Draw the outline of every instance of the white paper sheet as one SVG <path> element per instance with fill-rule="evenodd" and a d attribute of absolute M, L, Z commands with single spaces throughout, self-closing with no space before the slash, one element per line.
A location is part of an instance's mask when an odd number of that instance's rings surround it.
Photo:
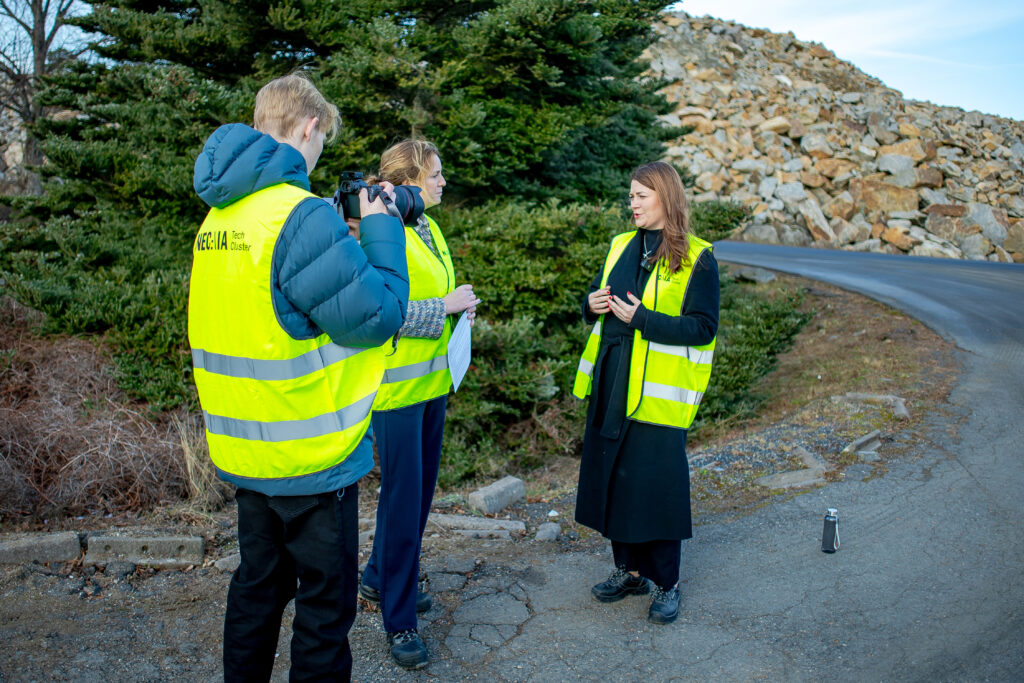
<path fill-rule="evenodd" d="M 462 313 L 451 335 L 448 345 L 448 364 L 452 379 L 454 392 L 458 390 L 459 386 L 467 371 L 471 362 L 471 325 L 466 313 Z"/>

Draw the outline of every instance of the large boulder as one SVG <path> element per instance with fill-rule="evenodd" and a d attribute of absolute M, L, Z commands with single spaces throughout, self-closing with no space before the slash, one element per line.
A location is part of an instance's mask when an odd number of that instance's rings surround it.
<path fill-rule="evenodd" d="M 1009 224 L 1008 218 L 1005 212 L 999 209 L 995 209 L 987 204 L 971 202 L 967 206 L 967 210 L 962 220 L 965 226 L 978 225 L 983 235 L 992 243 L 1001 246 L 1005 241 Z"/>
<path fill-rule="evenodd" d="M 1016 256 L 1024 257 L 1024 222 L 1016 222 L 1007 229 L 1007 236 L 1002 246 L 1008 252 L 1014 255 L 1014 260 L 1021 261 L 1022 259 Z"/>
<path fill-rule="evenodd" d="M 903 251 L 906 252 L 921 244 L 923 240 L 912 235 L 910 227 L 908 223 L 898 222 L 894 221 L 893 224 L 888 225 L 881 235 L 881 239 Z"/>
<path fill-rule="evenodd" d="M 858 207 L 862 208 L 870 220 L 895 212 L 902 212 L 917 211 L 919 203 L 919 195 L 914 189 L 901 187 L 877 180 L 870 180 L 855 178 L 850 181 L 849 188 L 850 193 Z"/>
<path fill-rule="evenodd" d="M 799 203 L 798 210 L 803 219 L 808 230 L 815 241 L 835 242 L 836 236 L 832 230 L 819 205 L 814 199 L 809 198 Z"/>

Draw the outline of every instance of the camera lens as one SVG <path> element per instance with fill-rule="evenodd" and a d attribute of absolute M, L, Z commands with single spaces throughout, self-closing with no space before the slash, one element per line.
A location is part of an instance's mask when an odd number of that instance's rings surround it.
<path fill-rule="evenodd" d="M 404 185 L 395 186 L 395 197 L 394 204 L 404 225 L 414 225 L 424 210 L 424 202 L 421 195 L 421 188 Z"/>

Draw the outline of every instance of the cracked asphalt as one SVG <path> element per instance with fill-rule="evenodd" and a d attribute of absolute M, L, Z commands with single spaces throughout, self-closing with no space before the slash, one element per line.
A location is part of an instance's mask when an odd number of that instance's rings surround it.
<path fill-rule="evenodd" d="M 388 656 L 378 612 L 363 603 L 351 635 L 357 681 L 821 681 L 1019 681 L 1024 670 L 1024 547 L 1018 502 L 1024 486 L 1024 267 L 722 243 L 715 246 L 720 260 L 772 268 L 830 282 L 878 298 L 911 313 L 960 345 L 961 381 L 947 404 L 925 417 L 925 427 L 900 436 L 905 451 L 878 477 L 870 464 L 851 464 L 842 480 L 775 502 L 742 518 L 706 518 L 683 548 L 680 619 L 659 627 L 646 621 L 649 596 L 635 596 L 609 605 L 594 601 L 588 590 L 611 570 L 610 550 L 568 551 L 561 544 L 521 540 L 426 538 L 423 566 L 435 606 L 421 617 L 420 628 L 432 656 L 429 667 L 412 673 L 396 668 Z M 100 599 L 80 597 L 82 578 L 23 566 L 1 575 L 0 681 L 43 680 L 111 681 L 220 680 L 220 633 L 228 576 L 208 567 L 187 573 L 160 572 L 143 581 L 105 583 Z M 838 508 L 841 549 L 833 555 L 820 552 L 822 517 L 828 507 Z M 287 679 L 289 607 L 274 680 Z M 60 627 L 33 624 L 58 604 L 67 616 Z"/>
<path fill-rule="evenodd" d="M 945 409 L 928 416 L 924 430 L 882 478 L 868 465 L 851 465 L 843 480 L 772 505 L 743 518 L 702 524 L 683 548 L 681 614 L 676 624 L 658 627 L 645 621 L 649 597 L 632 597 L 610 605 L 591 600 L 588 587 L 604 578 L 611 567 L 610 553 L 562 553 L 542 545 L 491 547 L 460 589 L 440 595 L 458 608 L 423 628 L 432 652 L 446 653 L 421 673 L 398 673 L 380 662 L 382 647 L 373 644 L 372 621 L 364 618 L 356 636 L 357 673 L 365 679 L 546 681 L 555 680 L 751 680 L 1019 681 L 1024 670 L 1024 554 L 1018 501 L 1024 486 L 1024 266 L 720 243 L 715 250 L 720 260 L 781 270 L 857 291 L 905 310 L 961 346 L 962 378 Z M 835 555 L 820 552 L 822 517 L 828 507 L 838 508 L 842 547 Z M 439 570 L 428 566 L 432 585 Z"/>

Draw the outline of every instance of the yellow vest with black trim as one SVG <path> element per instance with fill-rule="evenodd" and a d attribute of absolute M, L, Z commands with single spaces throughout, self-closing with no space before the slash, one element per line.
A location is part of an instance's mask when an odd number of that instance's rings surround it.
<path fill-rule="evenodd" d="M 709 382 L 716 339 L 702 346 L 678 346 L 649 342 L 642 337 L 639 330 L 635 330 L 630 366 L 627 393 L 627 417 L 632 420 L 685 429 L 691 426 Z M 688 261 L 675 273 L 671 273 L 664 259 L 660 260 L 647 282 L 641 300 L 646 309 L 673 316 L 679 316 L 694 266 L 703 252 L 712 249 L 711 243 L 690 235 Z M 573 394 L 583 400 L 591 393 L 594 368 L 600 345 L 604 316 L 602 314 L 589 335 L 575 378 Z M 601 284 L 604 288 L 615 264 L 637 232 L 632 231 L 617 236 L 613 239 L 604 267 Z"/>
<path fill-rule="evenodd" d="M 384 377 L 373 410 L 393 410 L 447 395 L 452 383 L 447 358 L 447 348 L 452 329 L 451 319 L 446 315 L 441 338 L 433 339 L 400 336 L 392 354 L 393 340 L 384 345 L 386 352 Z M 406 250 L 410 287 L 410 301 L 444 297 L 455 288 L 455 276 L 449 249 L 437 224 L 433 219 L 426 217 L 437 255 L 426 245 L 414 228 L 406 226 Z"/>
<path fill-rule="evenodd" d="M 293 339 L 279 324 L 272 301 L 271 278 L 272 256 L 281 230 L 290 213 L 304 199 L 316 196 L 293 185 L 279 184 L 261 190 L 225 207 L 211 209 L 195 240 L 189 297 L 188 328 L 196 384 L 205 420 L 210 456 L 217 468 L 231 476 L 260 479 L 284 479 L 322 472 L 342 463 L 356 447 L 369 427 L 372 404 L 384 370 L 384 351 L 379 347 L 365 349 L 336 346 L 325 333 L 313 339 Z"/>

